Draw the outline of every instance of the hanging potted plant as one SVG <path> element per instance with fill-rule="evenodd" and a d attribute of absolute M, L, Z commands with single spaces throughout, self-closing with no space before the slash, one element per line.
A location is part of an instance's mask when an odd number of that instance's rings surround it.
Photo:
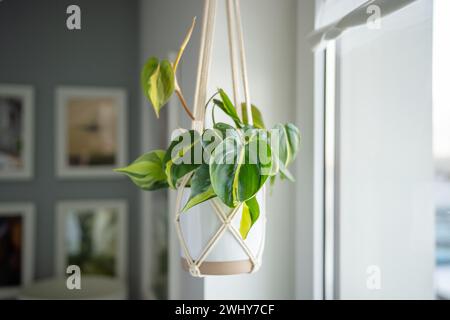
<path fill-rule="evenodd" d="M 266 129 L 260 109 L 248 103 L 234 104 L 224 90 L 218 89 L 205 104 L 197 97 L 202 89 L 206 94 L 206 85 L 197 83 L 194 112 L 190 111 L 177 80 L 176 73 L 180 60 L 192 34 L 195 23 L 195 18 L 174 62 L 151 57 L 141 71 L 141 86 L 157 115 L 175 92 L 187 115 L 193 122 L 192 130 L 181 130 L 170 143 L 166 150 L 153 150 L 141 156 L 128 166 L 114 170 L 126 175 L 141 189 L 151 191 L 165 188 L 178 189 L 175 224 L 181 247 L 182 266 L 194 276 L 247 273 L 256 271 L 260 265 L 264 246 L 265 224 L 265 187 L 268 183 L 273 184 L 277 176 L 294 181 L 287 168 L 296 157 L 300 140 L 299 130 L 292 124 L 276 124 L 272 130 Z M 203 66 L 209 49 L 206 44 L 211 20 L 203 23 L 201 55 Z M 230 118 L 230 123 L 216 122 L 214 115 L 217 108 Z M 203 129 L 205 111 L 212 112 L 212 127 Z M 205 19 L 211 19 L 214 8 L 205 8 Z M 199 67 L 199 73 L 205 73 L 205 68 Z"/>

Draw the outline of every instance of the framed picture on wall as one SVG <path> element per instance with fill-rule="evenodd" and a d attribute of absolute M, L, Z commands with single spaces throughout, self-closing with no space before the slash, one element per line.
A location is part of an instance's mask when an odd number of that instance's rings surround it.
<path fill-rule="evenodd" d="M 33 273 L 34 261 L 33 252 L 34 254 L 34 205 L 26 203 L 0 203 L 0 298 L 14 298 L 18 293 L 21 287 L 31 282 Z"/>
<path fill-rule="evenodd" d="M 126 146 L 127 136 L 127 118 L 126 95 L 125 91 L 121 89 L 101 88 L 59 87 L 56 91 L 56 138 L 57 150 L 56 154 L 57 176 L 65 178 L 84 178 L 107 177 L 116 178 L 120 175 L 114 174 L 112 169 L 126 165 L 127 159 L 127 150 Z"/>
<path fill-rule="evenodd" d="M 0 84 L 0 179 L 5 180 L 28 179 L 32 178 L 33 172 L 33 104 L 34 96 L 32 87 L 23 85 L 12 85 Z"/>
<path fill-rule="evenodd" d="M 117 201 L 113 200 L 95 201 L 64 201 L 57 204 L 56 213 L 56 266 L 57 274 L 61 276 L 66 275 L 66 270 L 69 265 L 76 265 L 80 267 L 82 275 L 97 275 L 125 279 L 127 275 L 127 257 L 126 253 L 127 239 L 127 208 L 126 201 Z"/>

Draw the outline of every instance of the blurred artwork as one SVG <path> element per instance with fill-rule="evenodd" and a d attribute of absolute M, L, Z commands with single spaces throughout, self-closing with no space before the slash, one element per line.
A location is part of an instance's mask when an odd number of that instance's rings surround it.
<path fill-rule="evenodd" d="M 57 137 L 57 172 L 59 177 L 91 178 L 108 176 L 112 178 L 117 178 L 112 169 L 123 166 L 127 163 L 126 148 L 126 93 L 123 89 L 80 87 L 59 87 L 56 92 L 57 102 L 56 107 L 57 115 L 56 119 Z"/>
<path fill-rule="evenodd" d="M 83 275 L 98 275 L 114 277 L 120 276 L 121 270 L 124 263 L 124 221 L 119 208 L 113 206 L 93 205 L 76 207 L 76 205 L 72 205 L 63 209 L 64 216 L 63 223 L 59 226 L 63 228 L 62 238 L 63 246 L 62 251 L 64 264 L 63 269 L 70 265 L 75 265 L 79 266 Z"/>
<path fill-rule="evenodd" d="M 0 171 L 13 171 L 23 169 L 23 157 L 22 153 L 23 137 L 23 102 L 19 97 L 9 96 L 0 96 Z"/>
<path fill-rule="evenodd" d="M 20 85 L 14 85 L 0 84 L 0 179 L 6 179 L 11 180 L 28 178 L 32 178 L 33 140 L 33 100 L 34 95 L 32 86 Z"/>
<path fill-rule="evenodd" d="M 8 203 L 2 202 L 0 205 L 0 298 L 15 298 L 21 287 L 27 284 L 32 280 L 33 268 L 34 228 L 34 208 L 32 204 L 26 203 Z"/>
<path fill-rule="evenodd" d="M 0 287 L 16 287 L 21 285 L 22 281 L 22 253 L 23 245 L 22 241 L 23 223 L 23 218 L 17 213 L 11 212 L 11 214 L 2 214 L 0 217 Z"/>
<path fill-rule="evenodd" d="M 116 163 L 117 149 L 118 144 L 117 137 L 117 110 L 115 106 L 115 101 L 111 98 L 78 98 L 74 97 L 67 100 L 67 128 L 68 132 L 67 137 L 67 163 L 71 166 L 98 166 L 107 165 L 111 166 Z"/>
<path fill-rule="evenodd" d="M 69 265 L 79 265 L 83 274 L 93 274 L 111 276 L 115 276 L 117 244 L 117 212 L 113 209 L 100 209 L 98 210 L 83 210 L 79 212 L 73 211 L 69 213 L 66 222 L 66 232 L 67 260 Z"/>

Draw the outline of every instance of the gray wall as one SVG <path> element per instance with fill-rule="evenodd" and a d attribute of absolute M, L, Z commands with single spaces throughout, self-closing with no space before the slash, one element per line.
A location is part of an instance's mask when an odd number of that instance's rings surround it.
<path fill-rule="evenodd" d="M 135 158 L 139 152 L 139 111 L 140 93 L 138 85 L 139 74 L 138 13 L 138 2 L 131 0 L 78 0 L 74 1 L 58 0 L 41 0 L 37 1 L 25 0 L 2 0 L 0 4 L 0 83 L 31 84 L 35 90 L 35 148 L 34 179 L 29 182 L 0 182 L 0 201 L 29 201 L 34 203 L 37 209 L 36 226 L 35 277 L 40 279 L 54 274 L 54 207 L 56 201 L 74 199 L 127 199 L 129 207 L 129 273 L 132 297 L 136 297 L 139 283 L 139 219 L 138 191 L 125 179 L 104 180 L 100 179 L 69 181 L 58 181 L 55 175 L 55 157 L 54 90 L 57 85 L 71 85 L 117 87 L 125 88 L 128 92 L 129 138 L 129 159 Z M 66 7 L 71 4 L 78 4 L 82 9 L 82 31 L 69 31 L 66 27 Z"/>

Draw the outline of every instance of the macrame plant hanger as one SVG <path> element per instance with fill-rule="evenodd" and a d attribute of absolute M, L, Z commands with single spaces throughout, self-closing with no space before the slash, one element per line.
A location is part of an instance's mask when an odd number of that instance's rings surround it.
<path fill-rule="evenodd" d="M 260 246 L 255 254 L 242 238 L 239 232 L 231 223 L 233 219 L 241 210 L 241 205 L 225 213 L 217 198 L 208 201 L 220 221 L 221 225 L 205 246 L 197 259 L 193 259 L 185 239 L 180 221 L 181 214 L 180 210 L 184 192 L 187 184 L 193 173 L 182 178 L 178 187 L 178 192 L 176 202 L 175 229 L 191 275 L 195 277 L 202 277 L 201 266 L 220 239 L 227 231 L 233 235 L 249 259 L 252 265 L 250 272 L 255 272 L 259 269 L 264 246 L 266 216 L 261 217 L 263 225 Z M 211 63 L 211 57 L 214 33 L 217 0 L 205 0 L 204 4 L 201 39 L 194 102 L 194 119 L 191 128 L 201 133 L 204 129 L 205 115 L 205 108 L 208 80 Z M 233 97 L 238 114 L 242 114 L 242 108 L 239 102 L 238 59 L 236 53 L 236 46 L 239 52 L 240 69 L 244 92 L 246 113 L 249 124 L 253 124 L 245 52 L 239 0 L 226 0 L 228 33 L 233 91 Z M 263 201 L 265 201 L 265 190 L 262 190 L 263 194 Z"/>

